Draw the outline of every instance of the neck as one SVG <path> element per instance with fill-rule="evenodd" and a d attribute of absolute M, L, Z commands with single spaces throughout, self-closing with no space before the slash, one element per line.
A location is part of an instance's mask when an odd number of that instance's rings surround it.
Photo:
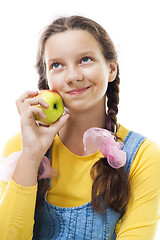
<path fill-rule="evenodd" d="M 66 147 L 74 153 L 78 155 L 88 155 L 84 152 L 83 139 L 83 135 L 86 130 L 92 127 L 94 127 L 105 128 L 106 122 L 106 117 L 105 108 L 104 106 L 99 108 L 84 112 L 79 113 L 77 110 L 77 112 L 73 112 L 69 111 L 70 117 L 67 121 L 66 125 L 60 130 L 59 135 L 62 141 Z"/>

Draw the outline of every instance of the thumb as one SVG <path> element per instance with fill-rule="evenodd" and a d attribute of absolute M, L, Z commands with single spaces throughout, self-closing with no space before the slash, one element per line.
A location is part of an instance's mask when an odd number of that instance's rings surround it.
<path fill-rule="evenodd" d="M 65 114 L 61 117 L 53 124 L 49 126 L 49 128 L 54 130 L 55 132 L 56 130 L 56 133 L 63 127 L 70 116 L 68 113 L 66 114 Z"/>

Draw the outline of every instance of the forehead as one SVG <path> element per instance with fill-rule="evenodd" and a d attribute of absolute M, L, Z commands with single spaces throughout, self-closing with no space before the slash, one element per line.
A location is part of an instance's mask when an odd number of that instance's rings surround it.
<path fill-rule="evenodd" d="M 69 52 L 74 54 L 75 53 L 86 51 L 90 51 L 101 52 L 100 46 L 98 42 L 95 38 L 90 32 L 83 30 L 68 30 L 66 31 L 61 33 L 57 33 L 54 35 L 50 36 L 45 45 L 45 55 L 47 58 L 54 53 L 55 55 L 56 53 L 63 54 Z"/>

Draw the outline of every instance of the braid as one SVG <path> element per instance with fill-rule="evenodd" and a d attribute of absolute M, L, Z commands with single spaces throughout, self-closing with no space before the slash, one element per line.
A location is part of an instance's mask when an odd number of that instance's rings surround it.
<path fill-rule="evenodd" d="M 107 130 L 108 130 L 116 134 L 117 128 L 117 116 L 116 116 L 118 113 L 119 95 L 119 86 L 120 82 L 119 73 L 119 67 L 117 63 L 117 74 L 115 80 L 113 82 L 109 82 L 106 94 L 108 99 L 107 103 L 108 109 L 106 125 Z"/>
<path fill-rule="evenodd" d="M 114 211 L 120 212 L 126 205 L 128 201 L 129 197 L 130 186 L 129 185 L 127 176 L 126 171 L 124 167 L 117 169 L 113 169 L 108 163 L 107 158 L 102 158 L 95 163 L 91 169 L 91 176 L 93 181 L 92 190 L 92 205 L 95 210 L 99 212 L 103 212 L 107 207 L 111 207 Z M 117 73 L 116 77 L 114 81 L 109 83 L 106 95 L 107 95 L 108 99 L 107 103 L 108 109 L 107 117 L 106 122 L 106 128 L 112 132 L 116 135 L 118 125 L 117 122 L 117 118 L 119 99 L 119 85 L 120 81 L 119 74 L 119 67 L 117 64 Z"/>
<path fill-rule="evenodd" d="M 41 90 L 45 89 L 49 89 L 48 82 L 46 76 L 46 71 L 45 67 L 46 68 L 43 60 L 41 55 L 42 53 L 40 51 L 40 49 L 37 55 L 37 61 L 36 66 L 39 77 L 38 85 L 38 89 Z"/>

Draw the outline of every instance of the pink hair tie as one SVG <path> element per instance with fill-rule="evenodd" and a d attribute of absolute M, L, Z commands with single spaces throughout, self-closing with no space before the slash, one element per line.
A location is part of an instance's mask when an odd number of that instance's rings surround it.
<path fill-rule="evenodd" d="M 37 179 L 39 180 L 47 178 L 53 178 L 57 176 L 58 174 L 57 170 L 51 167 L 50 162 L 50 160 L 45 156 L 44 156 L 41 162 L 39 167 Z"/>
<path fill-rule="evenodd" d="M 0 162 L 0 180 L 7 182 L 8 182 L 13 173 L 17 163 L 17 161 L 21 154 L 21 151 L 18 151 L 13 153 L 7 157 L 1 157 Z M 51 165 L 50 164 L 50 160 L 45 156 L 44 156 L 41 161 L 40 166 L 38 172 L 37 180 L 39 180 L 47 178 L 52 178 L 57 176 L 57 170 L 53 169 Z"/>
<path fill-rule="evenodd" d="M 83 139 L 84 149 L 87 153 L 91 154 L 96 152 L 99 150 L 101 150 L 101 152 L 103 155 L 107 160 L 109 165 L 114 168 L 117 169 L 125 165 L 126 161 L 126 154 L 122 149 L 123 145 L 120 143 L 115 141 L 115 138 L 108 130 L 100 128 L 89 128 L 84 134 Z"/>

